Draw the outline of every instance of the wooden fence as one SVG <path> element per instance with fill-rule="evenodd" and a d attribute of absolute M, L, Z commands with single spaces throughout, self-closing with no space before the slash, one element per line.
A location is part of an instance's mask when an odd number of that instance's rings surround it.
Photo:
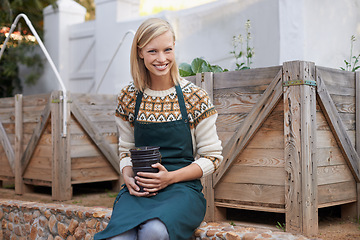
<path fill-rule="evenodd" d="M 354 213 L 359 217 L 359 169 L 360 131 L 357 132 L 360 112 L 359 88 L 360 74 L 316 66 L 310 62 L 295 61 L 285 63 L 281 66 L 220 73 L 203 73 L 189 79 L 208 91 L 219 114 L 217 122 L 218 133 L 223 145 L 224 160 L 215 174 L 203 179 L 204 193 L 207 199 L 208 208 L 206 221 L 226 219 L 226 209 L 243 209 L 270 212 L 284 213 L 286 218 L 286 230 L 311 235 L 316 234 L 318 230 L 318 208 L 341 205 L 343 215 Z M 58 92 L 54 92 L 50 95 L 46 95 L 0 99 L 0 152 L 6 152 L 0 155 L 0 179 L 16 179 L 16 192 L 21 193 L 26 185 L 41 185 L 52 186 L 53 199 L 68 199 L 71 195 L 71 184 L 100 181 L 112 181 L 119 182 L 119 167 L 117 153 L 117 133 L 113 117 L 116 101 L 115 96 L 97 95 L 71 95 L 72 102 L 68 103 L 70 116 L 68 138 L 61 137 L 61 120 L 63 115 Z"/>

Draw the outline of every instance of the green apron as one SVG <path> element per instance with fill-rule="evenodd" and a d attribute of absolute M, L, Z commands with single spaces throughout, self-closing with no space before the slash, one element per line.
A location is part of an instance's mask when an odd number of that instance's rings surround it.
<path fill-rule="evenodd" d="M 130 195 L 126 186 L 120 191 L 114 203 L 111 219 L 105 230 L 96 234 L 94 239 L 104 239 L 118 235 L 129 230 L 150 219 L 159 218 L 166 226 L 171 240 L 186 240 L 190 238 L 195 230 L 200 224 L 204 217 L 206 209 L 206 201 L 202 193 L 202 186 L 200 180 L 194 180 L 173 184 L 160 191 L 157 195 L 150 197 L 138 197 Z M 160 150 L 162 157 L 161 163 L 165 166 L 168 171 L 173 171 L 191 164 L 194 160 L 193 156 L 192 139 L 183 94 L 180 86 L 175 85 L 182 117 L 182 119 L 171 122 L 143 124 L 135 120 L 134 126 L 135 146 L 160 146 Z M 137 118 L 138 112 L 143 95 L 141 92 L 137 95 L 135 111 L 135 119 Z"/>

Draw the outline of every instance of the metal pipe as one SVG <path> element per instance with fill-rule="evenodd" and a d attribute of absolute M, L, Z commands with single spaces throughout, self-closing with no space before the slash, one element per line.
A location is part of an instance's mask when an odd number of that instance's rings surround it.
<path fill-rule="evenodd" d="M 135 32 L 132 30 L 128 30 L 124 35 L 116 50 L 113 55 L 100 81 L 100 82 L 97 87 L 95 93 L 98 93 L 98 91 L 103 82 L 103 80 L 104 80 L 107 73 L 114 59 L 117 54 L 118 51 L 122 45 L 124 41 L 126 36 L 131 33 L 131 34 L 135 35 Z"/>
<path fill-rule="evenodd" d="M 42 41 L 29 19 L 25 14 L 21 13 L 15 19 L 13 23 L 9 32 L 9 34 L 5 40 L 0 52 L 0 62 L 2 56 L 4 52 L 8 41 L 9 41 L 10 37 L 10 36 L 15 29 L 17 24 L 21 17 L 24 19 L 28 26 L 38 42 L 40 47 L 54 72 L 58 81 L 59 82 L 63 92 L 63 116 L 64 114 L 63 121 L 63 130 L 62 137 L 66 137 L 67 127 L 67 91 L 62 79 L 54 63 L 51 58 Z"/>

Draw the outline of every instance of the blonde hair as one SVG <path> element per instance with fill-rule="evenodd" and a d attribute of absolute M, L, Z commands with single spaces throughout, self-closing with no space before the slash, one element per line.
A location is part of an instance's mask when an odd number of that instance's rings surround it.
<path fill-rule="evenodd" d="M 175 42 L 175 34 L 173 29 L 170 24 L 166 21 L 162 19 L 158 18 L 151 18 L 144 21 L 139 27 L 135 34 L 132 44 L 130 57 L 131 73 L 136 88 L 141 91 L 145 91 L 143 90 L 150 85 L 150 76 L 148 71 L 144 64 L 144 60 L 140 58 L 139 54 L 139 50 L 145 47 L 150 41 L 159 36 L 169 31 L 172 33 L 174 42 Z M 178 67 L 174 59 L 174 63 L 171 68 L 170 71 L 171 78 L 175 85 L 179 85 L 180 77 Z"/>

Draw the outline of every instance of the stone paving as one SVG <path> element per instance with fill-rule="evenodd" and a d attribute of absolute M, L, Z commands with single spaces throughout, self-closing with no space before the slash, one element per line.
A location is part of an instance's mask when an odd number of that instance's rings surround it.
<path fill-rule="evenodd" d="M 195 231 L 193 239 L 196 240 L 219 240 L 223 239 L 232 240 L 291 240 L 321 240 L 317 238 L 307 238 L 301 235 L 297 235 L 281 231 L 274 231 L 268 228 L 256 227 L 237 226 L 236 224 L 232 224 L 224 222 L 208 222 L 210 223 L 203 222 L 197 230 Z"/>

